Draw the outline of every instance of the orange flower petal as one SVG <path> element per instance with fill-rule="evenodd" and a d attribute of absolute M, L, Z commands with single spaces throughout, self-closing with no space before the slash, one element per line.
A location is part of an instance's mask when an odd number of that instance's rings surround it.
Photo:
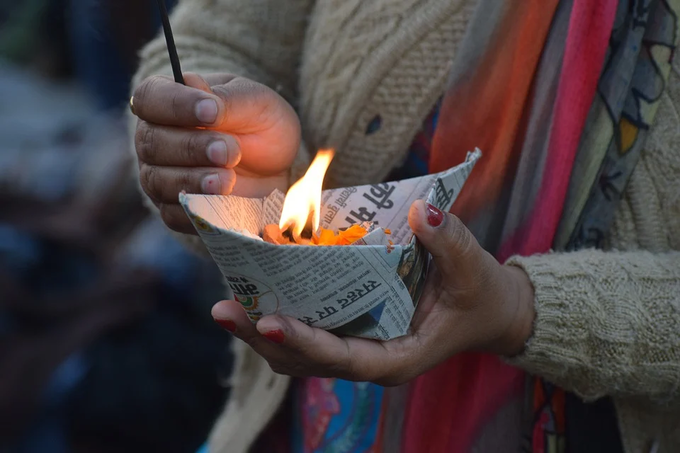
<path fill-rule="evenodd" d="M 335 234 L 330 230 L 326 229 L 322 229 L 321 232 L 320 237 L 319 235 L 318 245 L 334 245 L 336 241 Z"/>
<path fill-rule="evenodd" d="M 331 230 L 323 228 L 322 227 L 318 233 L 313 233 L 311 240 L 307 243 L 310 245 L 324 246 L 349 245 L 364 237 L 368 233 L 366 229 L 359 225 L 354 225 L 343 231 L 341 231 L 336 234 Z"/>
<path fill-rule="evenodd" d="M 347 238 L 343 237 L 338 237 L 336 242 L 335 245 L 350 245 L 351 243 Z"/>
<path fill-rule="evenodd" d="M 338 236 L 352 243 L 362 238 L 367 234 L 367 230 L 363 227 L 359 225 L 354 225 L 344 231 L 338 232 Z"/>

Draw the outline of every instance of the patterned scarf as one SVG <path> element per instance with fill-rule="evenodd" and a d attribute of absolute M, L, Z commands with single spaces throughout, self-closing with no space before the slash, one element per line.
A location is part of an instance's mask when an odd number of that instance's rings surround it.
<path fill-rule="evenodd" d="M 467 151 L 477 146 L 485 153 L 453 209 L 466 222 L 485 248 L 495 253 L 501 262 L 513 254 L 529 255 L 549 251 L 552 247 L 569 250 L 600 244 L 609 227 L 621 195 L 643 147 L 670 69 L 676 43 L 680 0 L 505 0 L 481 0 L 453 68 L 448 91 L 444 98 L 430 158 L 430 172 L 440 171 L 462 160 Z M 512 408 L 522 404 L 526 379 L 523 372 L 504 364 L 498 357 L 471 353 L 458 355 L 412 383 L 403 430 L 403 452 L 435 452 L 497 451 L 488 437 L 498 437 L 515 430 Z M 530 386 L 534 399 L 533 427 L 526 450 L 537 452 L 565 451 L 565 393 L 537 378 Z"/>

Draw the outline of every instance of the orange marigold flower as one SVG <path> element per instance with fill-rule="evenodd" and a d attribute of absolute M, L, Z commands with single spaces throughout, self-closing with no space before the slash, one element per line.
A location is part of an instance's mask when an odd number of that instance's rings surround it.
<path fill-rule="evenodd" d="M 324 246 L 341 245 L 349 245 L 364 237 L 367 233 L 367 230 L 363 227 L 359 225 L 354 225 L 345 231 L 341 231 L 336 234 L 331 230 L 322 228 L 319 234 L 314 233 L 311 243 L 314 245 Z"/>

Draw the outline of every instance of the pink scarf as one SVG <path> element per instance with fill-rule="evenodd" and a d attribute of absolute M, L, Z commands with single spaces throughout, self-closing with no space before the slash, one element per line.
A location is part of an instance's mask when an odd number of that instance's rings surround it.
<path fill-rule="evenodd" d="M 539 63 L 552 55 L 542 55 L 555 16 L 558 0 L 481 0 L 455 64 L 450 87 L 445 97 L 432 151 L 430 172 L 441 171 L 462 160 L 469 149 L 480 147 L 484 155 L 453 209 L 468 225 L 484 245 L 495 251 L 501 261 L 514 254 L 546 253 L 551 247 L 561 215 L 580 136 L 595 94 L 618 3 L 614 0 L 572 0 L 561 70 L 557 83 L 546 146 L 533 142 L 532 154 L 527 153 L 528 131 L 532 123 L 532 109 L 540 83 L 551 83 L 540 79 Z M 475 446 L 481 433 L 494 430 L 489 423 L 506 406 L 521 397 L 525 382 L 524 372 L 503 363 L 498 357 L 466 352 L 453 358 L 415 380 L 412 385 L 403 432 L 403 452 L 465 453 Z M 513 188 L 519 180 L 526 184 L 522 187 L 532 196 L 532 204 L 522 213 L 514 213 L 516 222 L 505 222 Z M 522 161 L 532 155 L 532 166 Z M 540 445 L 535 445 L 534 451 L 542 451 Z"/>

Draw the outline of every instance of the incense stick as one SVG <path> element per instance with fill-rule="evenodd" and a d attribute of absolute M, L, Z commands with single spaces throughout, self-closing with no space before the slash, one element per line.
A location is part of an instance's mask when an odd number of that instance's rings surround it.
<path fill-rule="evenodd" d="M 173 35 L 168 15 L 167 9 L 165 4 L 165 0 L 157 0 L 159 10 L 161 17 L 163 28 L 168 50 L 175 81 L 181 84 L 185 85 L 178 54 Z"/>

